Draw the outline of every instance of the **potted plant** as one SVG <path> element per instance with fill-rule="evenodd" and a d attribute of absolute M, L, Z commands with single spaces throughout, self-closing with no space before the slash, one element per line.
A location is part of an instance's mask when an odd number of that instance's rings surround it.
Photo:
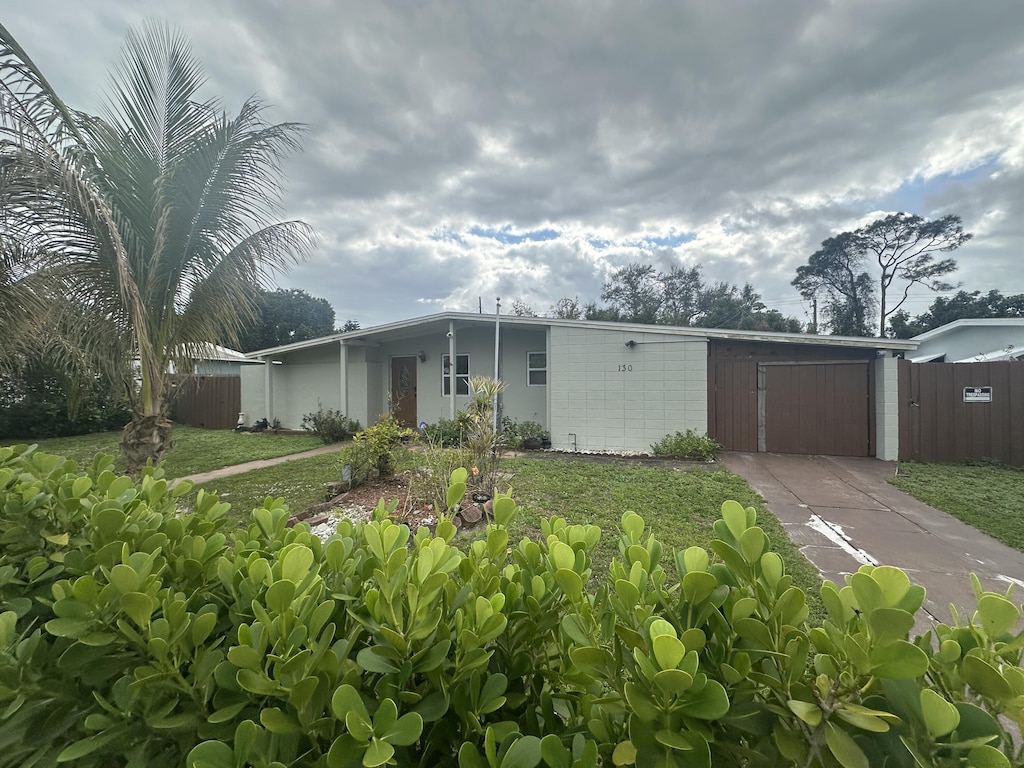
<path fill-rule="evenodd" d="M 550 447 L 549 435 L 542 425 L 534 421 L 524 421 L 518 424 L 518 431 L 521 441 L 521 447 L 532 451 L 546 446 Z"/>

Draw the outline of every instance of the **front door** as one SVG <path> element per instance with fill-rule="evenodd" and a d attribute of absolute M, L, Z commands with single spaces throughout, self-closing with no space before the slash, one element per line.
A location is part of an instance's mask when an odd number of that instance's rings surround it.
<path fill-rule="evenodd" d="M 393 357 L 391 363 L 391 410 L 397 421 L 404 426 L 415 428 L 417 424 L 417 404 L 416 400 L 417 382 L 416 378 L 417 366 L 417 359 L 415 355 L 405 357 Z"/>

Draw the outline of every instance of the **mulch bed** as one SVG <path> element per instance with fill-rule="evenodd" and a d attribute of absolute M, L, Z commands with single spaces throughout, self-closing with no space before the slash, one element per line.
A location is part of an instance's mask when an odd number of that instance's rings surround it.
<path fill-rule="evenodd" d="M 397 500 L 398 504 L 391 518 L 406 524 L 414 531 L 423 524 L 432 527 L 436 524 L 436 514 L 429 500 L 417 496 L 414 471 L 407 471 L 391 477 L 376 479 L 364 485 L 333 495 L 324 502 L 312 506 L 291 517 L 289 526 L 301 521 L 314 526 L 326 521 L 333 515 L 357 508 L 368 512 L 374 509 L 383 498 L 385 505 Z M 454 520 L 457 527 L 477 525 L 486 517 L 484 503 L 474 503 L 471 492 L 467 492 L 460 512 Z"/>

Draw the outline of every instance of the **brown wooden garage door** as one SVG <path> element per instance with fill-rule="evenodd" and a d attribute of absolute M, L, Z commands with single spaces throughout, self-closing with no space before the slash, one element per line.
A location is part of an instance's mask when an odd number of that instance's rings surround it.
<path fill-rule="evenodd" d="M 759 376 L 763 381 L 763 388 L 759 394 L 763 397 L 763 432 L 759 437 L 759 448 L 770 452 L 854 456 L 870 456 L 870 438 L 871 388 L 869 384 L 870 364 L 866 361 L 853 362 L 804 363 L 796 364 L 764 364 L 759 366 Z"/>
<path fill-rule="evenodd" d="M 870 360 L 764 361 L 719 356 L 714 362 L 709 431 L 717 441 L 730 450 L 809 454 L 868 456 L 873 453 L 871 421 L 873 410 Z"/>

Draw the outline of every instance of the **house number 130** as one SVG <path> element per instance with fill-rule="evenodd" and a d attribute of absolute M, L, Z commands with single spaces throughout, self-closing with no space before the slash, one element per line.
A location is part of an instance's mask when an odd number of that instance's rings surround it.
<path fill-rule="evenodd" d="M 619 364 L 618 367 L 618 372 L 630 372 L 633 370 L 633 366 L 630 364 Z"/>

